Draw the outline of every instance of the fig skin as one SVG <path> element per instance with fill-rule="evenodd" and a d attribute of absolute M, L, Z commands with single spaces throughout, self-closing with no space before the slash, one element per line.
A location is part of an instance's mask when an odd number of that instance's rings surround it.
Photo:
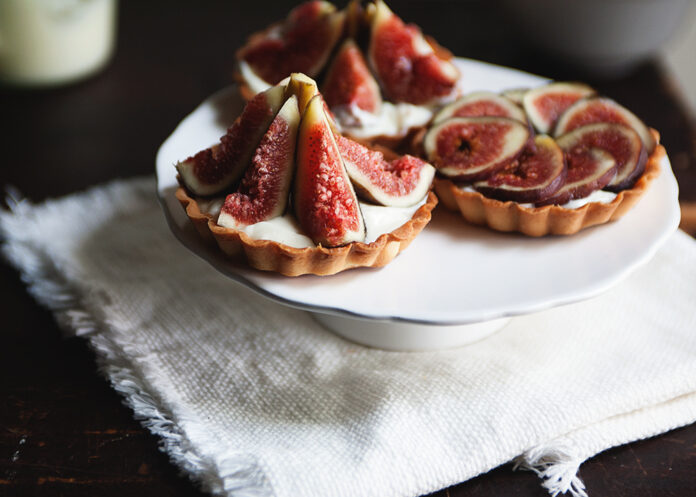
<path fill-rule="evenodd" d="M 335 247 L 354 242 L 363 242 L 367 233 L 356 195 L 343 163 L 331 126 L 324 110 L 324 101 L 319 94 L 311 99 L 302 116 L 298 133 L 296 174 L 293 189 L 293 204 L 295 216 L 305 234 L 317 244 L 326 247 Z"/>
<path fill-rule="evenodd" d="M 452 117 L 480 117 L 484 116 L 505 117 L 518 120 L 523 123 L 527 124 L 527 118 L 523 110 L 511 100 L 505 97 L 495 93 L 486 91 L 480 91 L 467 94 L 461 97 L 454 102 L 445 106 L 433 117 L 432 124 L 436 124 Z"/>
<path fill-rule="evenodd" d="M 565 110 L 580 99 L 596 94 L 595 90 L 587 85 L 581 83 L 553 82 L 528 91 L 523 95 L 522 104 L 526 113 L 535 129 L 541 133 L 550 133 Z M 545 108 L 540 109 L 538 105 L 543 103 Z"/>
<path fill-rule="evenodd" d="M 227 131 L 226 135 L 222 137 L 220 143 L 208 149 L 203 150 L 176 165 L 181 180 L 192 193 L 202 196 L 214 195 L 234 185 L 243 174 L 259 142 L 284 102 L 283 87 L 273 87 L 261 93 L 248 102 L 240 116 Z"/>
<path fill-rule="evenodd" d="M 486 179 L 497 172 L 521 153 L 530 140 L 530 132 L 527 126 L 516 120 L 503 117 L 459 117 L 448 119 L 430 128 L 425 135 L 423 141 L 423 150 L 430 163 L 434 165 L 440 174 L 460 181 L 476 181 Z M 500 150 L 492 156 L 484 154 L 490 150 L 490 140 L 498 140 L 493 144 L 498 146 Z M 448 150 L 444 155 L 439 148 L 453 146 L 455 150 Z"/>
<path fill-rule="evenodd" d="M 533 203 L 538 202 L 555 194 L 565 184 L 567 169 L 563 152 L 553 139 L 547 135 L 539 135 L 534 138 L 533 145 L 529 147 L 516 159 L 507 164 L 502 170 L 486 180 L 474 183 L 473 187 L 485 196 L 503 201 L 512 201 L 520 203 Z"/>
<path fill-rule="evenodd" d="M 579 152 L 578 149 L 593 147 L 602 149 L 612 155 L 616 163 L 616 174 L 607 185 L 600 187 L 610 191 L 617 192 L 631 187 L 644 171 L 648 156 L 640 136 L 631 128 L 622 124 L 601 122 L 579 127 L 557 139 L 560 146 L 568 153 Z M 618 152 L 614 152 L 618 147 Z"/>
<path fill-rule="evenodd" d="M 568 173 L 565 184 L 551 197 L 536 203 L 537 206 L 552 205 L 562 205 L 572 200 L 584 198 L 607 185 L 616 174 L 616 163 L 610 153 L 598 148 L 588 148 L 574 152 L 566 153 L 566 161 L 568 165 Z M 586 162 L 590 162 L 591 166 L 589 168 Z"/>
<path fill-rule="evenodd" d="M 237 229 L 280 216 L 285 212 L 295 168 L 295 149 L 300 116 L 296 98 L 293 94 L 286 101 L 264 135 L 244 176 L 236 192 L 227 196 L 217 221 L 220 226 Z"/>
<path fill-rule="evenodd" d="M 512 89 L 505 90 L 501 92 L 501 95 L 505 97 L 517 105 L 522 108 L 523 106 L 523 100 L 524 96 L 529 90 L 529 88 L 510 88 Z"/>
<path fill-rule="evenodd" d="M 638 133 L 648 156 L 654 151 L 656 144 L 654 137 L 645 124 L 633 113 L 613 100 L 605 97 L 593 97 L 580 100 L 568 108 L 559 119 L 553 134 L 557 137 L 568 133 L 581 126 L 597 123 L 614 123 L 626 125 Z"/>
<path fill-rule="evenodd" d="M 338 147 L 351 180 L 357 192 L 360 197 L 376 204 L 393 207 L 406 207 L 414 205 L 423 199 L 429 190 L 435 174 L 435 168 L 421 159 L 408 155 L 396 158 L 389 162 L 385 159 L 383 154 L 377 150 L 371 150 L 357 142 L 341 136 L 336 136 Z"/>

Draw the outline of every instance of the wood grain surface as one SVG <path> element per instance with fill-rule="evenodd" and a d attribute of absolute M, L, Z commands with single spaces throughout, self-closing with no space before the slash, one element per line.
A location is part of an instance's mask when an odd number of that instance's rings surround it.
<path fill-rule="evenodd" d="M 249 33 L 284 15 L 291 4 L 278 2 L 176 2 L 153 0 L 146 2 L 121 2 L 118 50 L 108 69 L 91 79 L 69 87 L 45 90 L 0 88 L 0 119 L 3 149 L 2 185 L 13 185 L 33 201 L 64 195 L 113 178 L 152 174 L 156 149 L 178 122 L 204 98 L 230 81 L 234 47 L 238 47 Z M 99 372 L 93 353 L 81 338 L 64 339 L 52 316 L 29 296 L 16 271 L 4 263 L 0 265 L 0 287 L 4 327 L 0 363 L 0 496 L 203 496 L 158 450 L 158 440 L 142 428 Z M 547 59 L 519 41 L 491 1 L 451 2 L 390 2 L 406 20 L 415 21 L 456 54 L 521 68 L 557 79 L 585 80 L 635 111 L 648 124 L 660 130 L 680 184 L 682 205 L 696 206 L 696 128 L 658 61 L 649 61 L 630 74 L 612 81 L 595 80 Z M 582 465 L 581 474 L 591 496 L 694 496 L 696 487 L 696 424 L 663 435 L 604 452 Z M 536 476 L 528 472 L 515 472 L 507 465 L 435 495 L 439 497 L 490 496 L 545 496 Z"/>

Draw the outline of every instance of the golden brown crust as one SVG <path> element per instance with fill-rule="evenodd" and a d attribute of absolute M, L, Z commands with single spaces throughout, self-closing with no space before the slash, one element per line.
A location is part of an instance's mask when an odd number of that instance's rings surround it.
<path fill-rule="evenodd" d="M 182 205 L 199 234 L 207 241 L 216 243 L 225 254 L 260 270 L 277 272 L 287 276 L 297 276 L 305 274 L 330 275 L 355 267 L 381 267 L 387 264 L 399 253 L 407 247 L 431 219 L 431 212 L 438 202 L 436 195 L 429 192 L 426 203 L 417 210 L 409 221 L 393 231 L 382 235 L 372 243 L 354 242 L 342 247 L 328 248 L 320 246 L 304 248 L 294 248 L 271 240 L 256 240 L 241 231 L 219 226 L 212 215 L 202 212 L 197 201 L 181 186 L 176 192 L 176 197 Z"/>
<path fill-rule="evenodd" d="M 556 235 L 570 235 L 588 227 L 619 219 L 635 205 L 651 183 L 660 174 L 660 162 L 666 153 L 664 147 L 659 144 L 659 135 L 655 130 L 651 130 L 658 144 L 648 159 L 645 170 L 632 188 L 619 192 L 611 203 L 592 202 L 575 209 L 569 209 L 554 205 L 539 207 L 528 207 L 511 201 L 503 202 L 486 197 L 477 192 L 464 191 L 449 179 L 437 177 L 434 182 L 434 189 L 442 203 L 451 210 L 460 212 L 464 219 L 474 224 L 483 225 L 495 230 L 504 232 L 515 231 L 535 237 L 551 234 Z"/>

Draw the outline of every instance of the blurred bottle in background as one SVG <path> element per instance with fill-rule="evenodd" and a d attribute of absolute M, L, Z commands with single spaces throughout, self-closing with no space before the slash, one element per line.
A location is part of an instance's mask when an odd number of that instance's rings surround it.
<path fill-rule="evenodd" d="M 44 86 L 64 84 L 84 78 L 100 70 L 108 61 L 114 49 L 116 25 L 116 0 L 0 0 L 0 81 L 13 85 Z"/>

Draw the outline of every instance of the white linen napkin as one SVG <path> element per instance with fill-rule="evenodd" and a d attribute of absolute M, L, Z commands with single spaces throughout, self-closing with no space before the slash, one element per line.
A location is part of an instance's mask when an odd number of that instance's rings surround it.
<path fill-rule="evenodd" d="M 327 332 L 306 313 L 275 304 L 224 277 L 180 245 L 170 233 L 156 199 L 154 182 L 150 178 L 118 182 L 37 206 L 22 200 L 0 215 L 4 255 L 19 268 L 35 298 L 52 309 L 65 329 L 88 337 L 112 383 L 147 428 L 159 435 L 172 460 L 211 493 L 232 496 L 416 496 L 461 482 L 511 460 L 540 472 L 549 491 L 586 495 L 576 472 L 581 462 L 602 450 L 696 421 L 696 243 L 681 231 L 671 238 L 649 264 L 606 293 L 591 300 L 517 318 L 493 336 L 461 349 L 424 353 L 400 353 L 363 348 Z"/>

